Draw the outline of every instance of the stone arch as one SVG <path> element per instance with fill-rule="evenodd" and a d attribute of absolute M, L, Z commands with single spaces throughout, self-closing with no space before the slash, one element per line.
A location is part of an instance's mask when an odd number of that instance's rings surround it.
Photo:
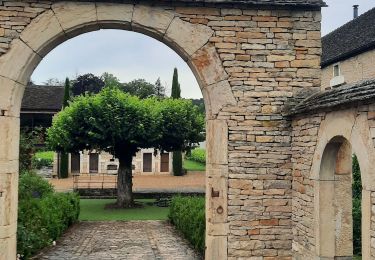
<path fill-rule="evenodd" d="M 319 139 L 314 153 L 313 162 L 311 170 L 311 178 L 314 182 L 315 191 L 314 202 L 315 240 L 315 247 L 316 255 L 322 257 L 323 252 L 330 254 L 332 258 L 340 249 L 336 248 L 332 248 L 333 234 L 327 235 L 328 227 L 321 227 L 323 214 L 320 205 L 325 203 L 324 207 L 331 205 L 329 201 L 334 201 L 337 196 L 335 190 L 351 190 L 351 179 L 344 176 L 351 176 L 351 155 L 356 153 L 361 170 L 362 189 L 362 253 L 363 259 L 371 259 L 371 208 L 372 204 L 371 199 L 371 194 L 375 189 L 375 169 L 371 167 L 375 152 L 367 113 L 361 113 L 356 109 L 348 109 L 327 113 L 320 126 L 318 135 Z M 327 240 L 330 235 L 331 243 L 331 248 L 327 249 Z M 351 207 L 344 207 L 347 213 L 351 215 Z M 351 205 L 349 198 L 344 196 L 345 203 Z M 347 245 L 344 247 L 351 248 L 352 244 L 346 241 Z M 344 181 L 341 186 L 337 184 L 340 179 Z M 348 228 L 346 234 L 351 235 Z M 323 199 L 320 194 L 325 194 Z M 322 233 L 322 230 L 324 230 L 325 238 Z M 328 214 L 333 214 L 331 210 Z M 337 245 L 337 240 L 333 242 Z M 332 225 L 332 222 L 326 225 Z"/>
<path fill-rule="evenodd" d="M 1 108 L 10 115 L 18 115 L 23 89 L 35 68 L 46 54 L 61 43 L 80 34 L 101 29 L 119 29 L 135 31 L 152 37 L 166 44 L 179 54 L 189 65 L 196 77 L 203 94 L 209 118 L 214 119 L 223 106 L 236 104 L 236 102 L 227 79 L 227 75 L 215 47 L 207 43 L 214 32 L 210 27 L 199 24 L 192 24 L 179 18 L 176 12 L 159 7 L 143 5 L 77 2 L 60 2 L 52 5 L 52 10 L 46 11 L 34 19 L 23 31 L 18 39 L 13 40 L 10 50 L 4 55 L 0 57 L 0 76 L 7 95 L 3 96 L 4 101 Z"/>
<path fill-rule="evenodd" d="M 208 26 L 190 23 L 182 20 L 173 9 L 137 4 L 118 4 L 83 2 L 59 2 L 52 5 L 52 9 L 44 12 L 35 18 L 31 22 L 22 32 L 18 38 L 13 40 L 7 53 L 0 57 L 0 84 L 1 88 L 0 103 L 0 141 L 0 192 L 4 192 L 0 200 L 0 252 L 8 259 L 12 259 L 16 251 L 15 237 L 17 224 L 17 207 L 19 124 L 19 115 L 24 89 L 33 71 L 46 54 L 59 44 L 80 34 L 101 29 L 120 29 L 136 31 L 150 36 L 168 45 L 180 55 L 188 64 L 197 78 L 204 97 L 207 113 L 207 169 L 207 215 L 206 259 L 217 259 L 216 256 L 226 258 L 227 252 L 227 226 L 221 223 L 227 222 L 228 134 L 228 128 L 226 120 L 216 118 L 224 106 L 235 106 L 236 102 L 228 81 L 228 76 L 224 69 L 216 48 L 208 43 L 209 39 L 213 36 L 213 30 Z M 211 198 L 211 190 L 221 190 L 219 197 Z M 220 214 L 215 212 L 220 207 Z"/>

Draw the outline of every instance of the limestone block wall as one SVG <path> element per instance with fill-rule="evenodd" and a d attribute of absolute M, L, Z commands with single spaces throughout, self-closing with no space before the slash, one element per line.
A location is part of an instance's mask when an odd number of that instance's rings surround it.
<path fill-rule="evenodd" d="M 292 161 L 291 120 L 285 117 L 283 112 L 290 98 L 303 90 L 320 90 L 320 11 L 296 9 L 284 10 L 251 6 L 241 9 L 234 8 L 186 6 L 176 4 L 172 6 L 154 6 L 112 3 L 96 1 L 10 1 L 0 1 L 0 55 L 0 84 L 1 88 L 0 101 L 0 149 L 0 170 L 7 169 L 0 177 L 7 179 L 1 188 L 7 191 L 0 200 L 0 209 L 6 208 L 0 221 L 0 226 L 14 227 L 17 196 L 17 171 L 16 167 L 18 155 L 18 137 L 12 137 L 19 128 L 19 109 L 24 88 L 34 68 L 45 55 L 58 44 L 81 33 L 104 28 L 117 28 L 136 31 L 153 37 L 167 44 L 185 59 L 198 79 L 204 98 L 207 110 L 207 215 L 206 259 L 246 259 L 283 260 L 292 259 Z M 0 236 L 0 247 L 10 251 L 0 250 L 5 255 L 15 250 L 6 243 L 14 244 L 14 228 L 5 235 Z"/>
<path fill-rule="evenodd" d="M 327 155 L 323 153 L 327 145 L 333 138 L 344 138 L 351 145 L 352 153 L 357 155 L 360 166 L 363 189 L 362 194 L 362 249 L 363 259 L 374 259 L 374 234 L 375 226 L 373 221 L 375 214 L 374 207 L 375 173 L 373 162 L 375 158 L 374 140 L 375 136 L 374 105 L 365 105 L 336 111 L 323 112 L 307 115 L 301 115 L 293 119 L 292 149 L 293 177 L 292 221 L 293 225 L 293 252 L 295 259 L 315 259 L 315 257 L 322 257 L 322 244 L 326 242 L 325 237 L 330 233 L 320 233 L 320 221 L 322 214 L 320 203 L 329 201 L 332 196 L 335 205 L 340 205 L 340 199 L 344 199 L 351 187 L 340 195 L 340 190 L 344 186 L 335 186 L 334 190 L 328 190 L 322 193 L 322 188 L 321 164 Z M 332 254 L 339 254 L 338 242 L 336 242 L 336 250 L 334 246 Z M 345 175 L 335 177 L 334 181 L 341 181 Z M 341 208 L 341 212 L 345 212 L 348 208 Z M 340 236 L 336 230 L 336 238 Z M 336 172 L 341 170 L 336 168 Z M 349 218 L 346 223 L 350 223 Z"/>
<path fill-rule="evenodd" d="M 346 83 L 350 84 L 361 80 L 370 79 L 375 77 L 375 69 L 373 65 L 375 62 L 375 50 L 371 50 L 339 62 L 334 64 L 332 64 L 326 67 L 322 68 L 322 86 L 321 84 L 322 90 L 330 87 L 330 81 L 333 77 L 333 65 L 338 64 L 339 65 L 341 74 L 344 78 Z"/>

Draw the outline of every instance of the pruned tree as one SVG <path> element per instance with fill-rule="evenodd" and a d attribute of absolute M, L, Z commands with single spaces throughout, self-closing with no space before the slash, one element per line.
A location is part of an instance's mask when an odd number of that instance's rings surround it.
<path fill-rule="evenodd" d="M 173 158 L 172 164 L 173 172 L 174 176 L 181 176 L 184 174 L 183 169 L 183 164 L 182 151 L 180 150 L 174 150 L 172 154 L 172 158 Z M 174 68 L 174 71 L 172 83 L 171 97 L 174 99 L 180 99 L 181 97 L 181 92 L 180 85 L 178 79 L 178 72 L 177 68 Z"/>
<path fill-rule="evenodd" d="M 60 162 L 60 166 L 59 171 L 58 178 L 68 178 L 69 164 L 69 154 L 66 152 L 62 152 L 61 154 L 60 152 L 60 157 L 61 161 Z M 71 90 L 70 82 L 68 78 L 66 78 L 65 83 L 64 90 L 63 109 L 68 106 L 70 98 L 70 94 Z"/>
<path fill-rule="evenodd" d="M 184 150 L 189 148 L 201 140 L 204 124 L 204 118 L 191 101 L 166 99 L 160 100 L 153 98 L 143 100 L 127 94 L 115 87 L 107 87 L 97 95 L 83 96 L 78 97 L 66 108 L 55 117 L 52 127 L 48 129 L 47 142 L 52 149 L 67 152 L 76 152 L 84 150 L 96 150 L 109 152 L 119 159 L 117 207 L 132 207 L 134 204 L 132 192 L 132 160 L 138 150 L 142 148 L 155 148 L 164 151 L 170 151 L 178 149 Z"/>
<path fill-rule="evenodd" d="M 98 93 L 102 90 L 105 85 L 104 81 L 98 77 L 90 73 L 76 77 L 78 78 L 73 82 L 72 87 L 72 94 L 75 96 L 81 95 L 86 93 L 90 93 L 94 94 Z"/>

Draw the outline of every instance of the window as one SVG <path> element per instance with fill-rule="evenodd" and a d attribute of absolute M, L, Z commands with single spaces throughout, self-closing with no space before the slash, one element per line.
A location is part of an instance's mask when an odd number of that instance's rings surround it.
<path fill-rule="evenodd" d="M 340 68 L 339 64 L 335 64 L 333 67 L 333 76 L 336 77 L 340 76 Z"/>
<path fill-rule="evenodd" d="M 143 172 L 152 172 L 152 153 L 144 153 L 143 156 Z"/>

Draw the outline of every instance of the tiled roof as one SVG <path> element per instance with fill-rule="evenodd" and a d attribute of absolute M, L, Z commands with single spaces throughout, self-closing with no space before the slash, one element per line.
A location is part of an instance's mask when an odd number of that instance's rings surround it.
<path fill-rule="evenodd" d="M 61 110 L 63 102 L 64 94 L 64 87 L 56 86 L 44 86 L 30 85 L 26 87 L 21 106 L 21 111 L 53 111 L 57 112 Z"/>
<path fill-rule="evenodd" d="M 362 81 L 352 84 L 345 85 L 340 87 L 325 91 L 314 94 L 304 100 L 289 110 L 288 115 L 292 116 L 299 114 L 314 113 L 337 107 L 346 106 L 351 106 L 361 104 L 367 104 L 375 101 L 375 79 Z"/>
<path fill-rule="evenodd" d="M 375 7 L 357 18 L 349 22 L 322 38 L 322 67 L 324 67 L 339 61 L 353 56 L 368 50 L 375 48 Z"/>

